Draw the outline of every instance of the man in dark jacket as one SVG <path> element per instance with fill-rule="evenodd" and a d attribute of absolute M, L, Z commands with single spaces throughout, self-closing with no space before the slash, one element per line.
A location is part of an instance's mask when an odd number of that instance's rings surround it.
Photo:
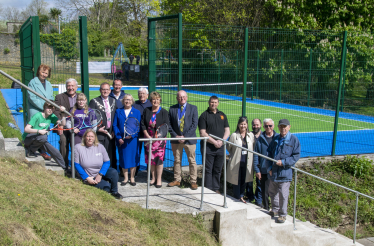
<path fill-rule="evenodd" d="M 182 174 L 181 169 L 181 165 L 183 150 L 184 148 L 189 162 L 189 166 L 191 187 L 192 190 L 196 190 L 198 188 L 197 181 L 197 166 L 195 158 L 196 156 L 196 146 L 197 140 L 178 140 L 178 138 L 189 137 L 196 137 L 196 131 L 198 124 L 198 111 L 196 106 L 191 104 L 187 103 L 187 93 L 182 90 L 177 93 L 177 98 L 178 104 L 171 106 L 169 110 L 169 131 L 172 138 L 176 138 L 177 141 L 171 141 L 171 144 L 174 157 L 174 181 L 168 184 L 169 187 L 178 186 L 180 185 Z"/>
<path fill-rule="evenodd" d="M 280 135 L 276 136 L 268 148 L 269 157 L 278 161 L 276 163 L 267 161 L 267 170 L 270 176 L 269 190 L 269 194 L 271 198 L 272 210 L 270 213 L 272 217 L 279 215 L 276 223 L 284 223 L 286 219 L 289 190 L 293 172 L 291 168 L 295 166 L 295 163 L 300 159 L 300 143 L 297 137 L 289 132 L 291 127 L 290 122 L 286 119 L 281 119 L 278 124 Z"/>
<path fill-rule="evenodd" d="M 122 80 L 118 79 L 115 79 L 113 82 L 113 89 L 109 95 L 109 97 L 111 97 L 115 99 L 116 100 L 116 104 L 117 108 L 122 108 L 124 107 L 121 101 L 125 95 L 125 93 L 122 89 L 123 83 L 122 85 Z"/>
<path fill-rule="evenodd" d="M 64 106 L 67 111 L 70 111 L 74 106 L 76 102 L 77 94 L 76 92 L 78 87 L 78 84 L 76 80 L 72 78 L 70 78 L 65 82 L 66 84 L 66 92 L 56 95 L 55 100 L 56 104 Z M 58 130 L 57 133 L 60 137 L 60 142 L 59 140 L 60 148 L 60 152 L 64 159 L 66 167 L 67 166 L 68 168 L 69 160 L 68 158 L 69 154 L 69 147 L 71 144 L 70 138 L 71 134 L 69 131 L 66 131 Z M 55 115 L 61 120 L 63 116 L 60 110 L 56 108 L 54 112 Z M 74 146 L 71 146 L 72 150 Z"/>
<path fill-rule="evenodd" d="M 266 165 L 267 160 L 264 158 L 254 154 L 253 159 L 253 164 L 257 179 L 260 180 L 261 189 L 262 195 L 262 202 L 265 209 L 269 211 L 269 191 L 268 193 L 269 182 Z M 254 151 L 263 155 L 268 156 L 267 150 L 269 146 L 275 137 L 280 135 L 274 131 L 274 121 L 271 119 L 264 119 L 263 124 L 265 131 L 261 133 L 261 134 L 257 140 Z"/>

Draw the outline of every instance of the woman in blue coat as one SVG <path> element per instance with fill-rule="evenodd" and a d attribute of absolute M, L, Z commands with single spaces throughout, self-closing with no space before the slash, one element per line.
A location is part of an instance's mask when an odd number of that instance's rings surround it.
<path fill-rule="evenodd" d="M 30 88 L 42 95 L 46 98 L 50 100 L 54 100 L 53 89 L 51 83 L 47 79 L 51 74 L 51 68 L 44 64 L 42 64 L 38 67 L 36 77 L 31 80 L 28 85 Z M 33 93 L 27 90 L 27 106 L 28 110 L 27 114 L 28 120 L 26 121 L 30 121 L 31 117 L 37 113 L 43 112 L 43 106 L 45 101 Z"/>
<path fill-rule="evenodd" d="M 136 186 L 135 178 L 135 174 L 136 168 L 140 163 L 140 157 L 138 145 L 139 144 L 138 139 L 139 134 L 137 133 L 131 136 L 126 136 L 124 140 L 124 123 L 128 117 L 132 117 L 136 118 L 139 124 L 139 130 L 140 128 L 141 115 L 140 111 L 132 107 L 135 102 L 131 94 L 126 94 L 122 100 L 123 108 L 117 109 L 114 117 L 113 126 L 114 131 L 118 148 L 119 156 L 119 164 L 123 171 L 124 175 L 124 181 L 120 183 L 123 186 L 127 184 L 128 180 L 128 169 L 130 169 L 130 183 L 132 186 Z"/>

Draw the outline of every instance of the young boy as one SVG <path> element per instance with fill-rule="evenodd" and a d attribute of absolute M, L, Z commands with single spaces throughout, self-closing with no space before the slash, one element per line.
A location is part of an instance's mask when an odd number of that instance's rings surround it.
<path fill-rule="evenodd" d="M 51 156 L 61 167 L 67 171 L 64 160 L 62 156 L 59 151 L 51 145 L 48 141 L 48 129 L 51 123 L 53 124 L 57 124 L 59 120 L 58 120 L 57 116 L 53 114 L 55 107 L 46 101 L 43 106 L 43 112 L 36 113 L 30 120 L 30 121 L 26 126 L 24 130 L 24 134 L 22 136 L 27 153 L 26 155 L 27 157 L 36 156 L 36 150 L 40 149 L 51 154 Z M 60 123 L 61 126 L 63 126 L 67 123 L 64 116 Z M 59 110 L 64 111 L 65 109 L 62 105 Z"/>

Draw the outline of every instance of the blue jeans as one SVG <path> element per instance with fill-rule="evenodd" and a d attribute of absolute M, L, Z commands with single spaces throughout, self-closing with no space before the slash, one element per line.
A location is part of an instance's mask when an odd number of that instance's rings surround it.
<path fill-rule="evenodd" d="M 258 204 L 262 204 L 262 197 L 261 186 L 261 182 L 259 179 L 255 178 L 256 180 L 256 189 L 254 194 L 253 189 L 253 182 L 248 182 L 246 185 L 246 193 L 249 201 L 252 202 L 254 199 L 257 205 Z"/>
<path fill-rule="evenodd" d="M 106 173 L 98 184 L 94 185 L 95 187 L 103 190 L 109 193 L 117 193 L 118 191 L 118 179 L 119 179 L 117 170 L 114 169 L 110 167 Z"/>
<path fill-rule="evenodd" d="M 239 167 L 238 181 L 238 185 L 233 185 L 233 189 L 234 197 L 238 199 L 242 198 L 244 195 L 246 185 L 245 181 L 246 175 L 246 166 L 242 167 Z"/>

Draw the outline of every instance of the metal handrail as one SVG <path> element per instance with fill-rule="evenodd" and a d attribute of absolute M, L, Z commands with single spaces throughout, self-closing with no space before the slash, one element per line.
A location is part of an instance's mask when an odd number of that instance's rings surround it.
<path fill-rule="evenodd" d="M 140 138 L 139 141 L 143 142 L 149 142 L 151 148 L 153 140 L 154 141 L 166 141 L 187 140 L 204 140 L 203 151 L 203 164 L 202 162 L 203 167 L 201 191 L 201 196 L 200 211 L 203 211 L 204 188 L 205 176 L 205 162 L 206 156 L 205 158 L 206 148 L 206 144 L 209 137 L 184 137 L 182 138 Z M 151 154 L 149 154 L 148 157 L 148 164 L 147 171 L 148 169 L 147 176 L 147 188 L 146 205 L 146 209 L 150 208 L 149 207 L 149 198 L 150 178 L 151 158 Z"/>
<path fill-rule="evenodd" d="M 52 105 L 57 108 L 60 108 L 60 106 L 51 101 L 35 91 L 27 86 L 23 84 L 23 83 L 6 73 L 1 70 L 0 69 L 0 73 L 6 77 L 10 79 L 22 87 L 36 95 L 46 101 Z M 71 153 L 71 157 L 72 175 L 73 180 L 75 177 L 75 173 L 74 156 L 74 152 L 72 149 Z M 74 131 L 72 131 L 71 134 L 71 146 L 74 146 Z M 66 110 L 63 111 L 66 115 L 73 116 Z M 73 127 L 74 125 L 74 117 L 71 117 L 72 125 Z"/>
<path fill-rule="evenodd" d="M 353 242 L 355 245 L 356 237 L 356 229 L 357 219 L 358 203 L 358 199 L 359 195 L 374 200 L 374 197 L 372 197 L 349 188 L 338 184 L 320 177 L 299 169 L 295 167 L 290 167 L 295 171 L 294 174 L 294 205 L 293 218 L 294 230 L 296 230 L 296 198 L 297 176 L 297 172 L 300 172 L 318 179 L 346 190 L 352 192 L 356 194 L 356 199 L 354 229 Z M 226 144 L 229 144 L 247 151 L 264 158 L 273 162 L 277 162 L 278 161 L 274 159 L 256 152 L 235 144 L 223 139 L 211 134 L 208 135 L 212 137 L 212 138 L 220 140 L 224 142 L 225 150 L 224 157 L 224 161 L 226 161 Z M 224 200 L 225 206 L 226 204 L 226 170 L 224 173 Z"/>

